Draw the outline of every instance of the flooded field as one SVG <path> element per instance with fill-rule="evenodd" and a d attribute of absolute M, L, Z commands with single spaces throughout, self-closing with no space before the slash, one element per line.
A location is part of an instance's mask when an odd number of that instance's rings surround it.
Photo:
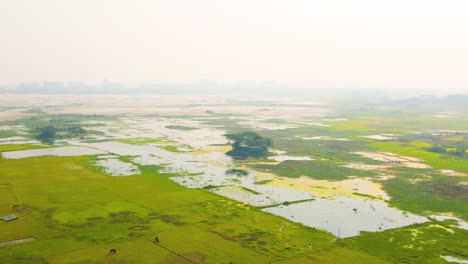
<path fill-rule="evenodd" d="M 276 207 L 263 209 L 264 211 L 276 214 L 306 225 L 326 230 L 338 237 L 345 238 L 359 235 L 361 231 L 376 232 L 401 227 L 418 223 L 423 223 L 429 220 L 425 217 L 405 213 L 399 210 L 389 207 L 386 203 L 360 199 L 342 197 L 333 200 L 317 198 L 313 201 L 288 205 L 283 205 Z"/>
<path fill-rule="evenodd" d="M 447 234 L 460 240 L 468 226 L 463 208 L 468 172 L 465 161 L 453 154 L 457 147 L 446 147 L 446 154 L 438 154 L 428 151 L 431 142 L 438 139 L 444 144 L 463 142 L 466 129 L 409 130 L 405 132 L 362 130 L 349 115 L 342 119 L 329 104 L 301 104 L 272 102 L 266 106 L 242 106 L 250 101 L 241 101 L 240 106 L 229 100 L 208 97 L 201 103 L 188 98 L 178 100 L 169 97 L 155 108 L 153 99 L 141 99 L 141 107 L 126 98 L 99 99 L 99 104 L 91 104 L 84 97 L 71 106 L 67 97 L 59 97 L 28 114 L 35 117 L 0 123 L 0 163 L 12 164 L 10 170 L 18 171 L 21 161 L 33 165 L 28 176 L 37 177 L 36 167 L 49 163 L 46 174 L 58 172 L 54 179 L 44 178 L 45 183 L 35 190 L 30 198 L 16 202 L 14 196 L 9 198 L 11 205 L 21 202 L 40 208 L 42 203 L 50 203 L 49 212 L 53 219 L 77 230 L 76 226 L 90 228 L 89 234 L 101 234 L 93 227 L 131 223 L 111 235 L 128 231 L 133 240 L 139 241 L 140 232 L 149 237 L 157 235 L 167 241 L 165 233 L 182 228 L 181 235 L 191 231 L 194 225 L 208 232 L 212 241 L 243 241 L 253 247 L 265 248 L 272 243 L 267 236 L 279 243 L 273 252 L 287 244 L 295 245 L 300 237 L 309 241 L 310 232 L 324 237 L 319 244 L 339 238 L 344 243 L 355 245 L 362 239 L 390 243 L 405 241 L 400 247 L 410 250 L 434 244 L 432 236 L 442 241 Z M 264 156 L 240 157 L 226 155 L 235 144 L 225 136 L 238 131 L 253 131 L 273 141 Z M 441 261 L 463 263 L 464 259 L 457 254 L 439 249 L 432 257 Z M 56 126 L 55 141 L 43 142 L 39 136 L 40 128 Z M 82 195 L 65 195 L 67 183 L 84 175 L 84 185 L 71 186 L 73 191 L 82 191 Z M 17 192 L 24 192 L 32 182 L 13 172 L 11 179 L 18 179 Z M 31 98 L 24 104 L 34 106 L 43 99 Z M 17 214 L 23 219 L 23 210 L 9 209 L 8 214 Z M 12 236 L 0 242 L 19 241 L 23 238 Z M 290 234 L 294 239 L 283 242 L 284 234 Z M 162 208 L 155 212 L 146 212 L 151 207 Z M 399 232 L 410 233 L 398 238 Z M 227 221 L 215 226 L 212 222 Z M 65 208 L 67 203 L 72 204 L 72 209 Z M 43 191 L 50 185 L 50 192 Z M 36 243 L 28 240 L 28 246 Z M 125 200 L 116 202 L 122 196 Z M 37 237 L 28 233 L 27 237 Z"/>
<path fill-rule="evenodd" d="M 113 176 L 127 176 L 139 174 L 140 172 L 136 166 L 130 163 L 123 162 L 117 159 L 110 158 L 108 159 L 101 159 L 97 161 L 96 162 L 96 166 L 101 167 L 104 169 L 105 173 L 106 173 Z"/>

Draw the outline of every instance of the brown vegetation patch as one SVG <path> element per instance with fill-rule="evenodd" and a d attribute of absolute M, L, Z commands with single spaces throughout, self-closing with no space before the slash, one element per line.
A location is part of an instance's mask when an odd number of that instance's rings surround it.
<path fill-rule="evenodd" d="M 117 217 L 128 216 L 134 214 L 134 212 L 128 211 L 121 211 L 117 212 L 109 213 L 109 216 L 113 218 Z"/>
<path fill-rule="evenodd" d="M 459 197 L 464 199 L 468 199 L 468 186 L 466 185 L 461 185 L 457 183 L 453 182 L 439 181 L 425 181 L 421 182 L 421 184 L 424 189 L 429 193 L 431 193 L 438 196 L 446 196 Z"/>
<path fill-rule="evenodd" d="M 258 240 L 259 238 L 265 234 L 265 232 L 259 231 L 253 231 L 255 232 L 248 233 L 244 233 L 237 236 L 238 239 L 245 242 L 249 242 Z"/>
<path fill-rule="evenodd" d="M 105 219 L 102 217 L 91 217 L 86 219 L 88 221 L 99 221 Z"/>
<path fill-rule="evenodd" d="M 150 218 L 153 219 L 157 219 L 165 223 L 170 223 L 176 225 L 181 225 L 185 224 L 181 221 L 181 217 L 177 215 L 162 214 L 152 213 Z"/>
<path fill-rule="evenodd" d="M 233 238 L 228 236 L 227 235 L 220 232 L 219 232 L 212 230 L 210 232 L 217 235 L 226 240 L 231 241 L 237 241 Z"/>
<path fill-rule="evenodd" d="M 187 254 L 171 256 L 166 259 L 163 263 L 166 264 L 172 264 L 199 263 L 203 263 L 204 258 L 202 254 L 198 252 L 193 252 L 191 253 L 187 253 Z"/>

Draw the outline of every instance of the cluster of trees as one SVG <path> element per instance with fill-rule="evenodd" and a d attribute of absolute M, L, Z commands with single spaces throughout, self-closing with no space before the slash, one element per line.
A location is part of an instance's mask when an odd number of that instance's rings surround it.
<path fill-rule="evenodd" d="M 86 134 L 87 131 L 81 127 L 76 125 L 70 126 L 65 126 L 59 127 L 52 125 L 48 125 L 50 126 L 40 127 L 35 129 L 36 131 L 36 136 L 35 138 L 40 141 L 47 144 L 53 144 L 56 139 L 59 138 L 70 137 L 82 135 Z"/>
<path fill-rule="evenodd" d="M 459 156 L 464 156 L 466 153 L 466 149 L 468 148 L 468 144 L 466 143 L 461 143 L 456 146 L 455 154 Z"/>
<path fill-rule="evenodd" d="M 445 147 L 444 147 L 440 145 L 432 145 L 431 147 L 427 149 L 428 151 L 438 153 L 445 153 L 447 152 Z"/>
<path fill-rule="evenodd" d="M 37 129 L 39 133 L 36 137 L 36 139 L 44 143 L 51 144 L 53 144 L 54 143 L 57 132 L 57 130 L 54 126 L 50 125 L 51 126 L 48 126 L 40 128 Z"/>
<path fill-rule="evenodd" d="M 468 149 L 468 143 L 464 142 L 459 142 L 455 147 L 455 151 L 449 153 L 459 156 L 465 156 L 466 154 L 466 149 Z M 436 144 L 434 145 L 433 145 L 426 150 L 437 153 L 447 153 L 447 148 L 441 145 Z"/>
<path fill-rule="evenodd" d="M 271 139 L 263 137 L 256 133 L 249 131 L 244 132 L 234 133 L 225 135 L 228 139 L 233 149 L 225 154 L 235 157 L 239 157 L 244 158 L 251 156 L 256 157 L 265 155 L 268 153 L 268 149 L 273 143 Z"/>

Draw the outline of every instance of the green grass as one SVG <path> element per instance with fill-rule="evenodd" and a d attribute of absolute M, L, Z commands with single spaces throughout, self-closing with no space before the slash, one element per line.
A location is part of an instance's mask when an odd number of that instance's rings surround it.
<path fill-rule="evenodd" d="M 50 145 L 44 144 L 16 144 L 14 145 L 0 145 L 0 152 L 12 151 L 30 149 L 34 149 L 50 147 Z"/>
<path fill-rule="evenodd" d="M 189 146 L 183 145 L 176 145 L 178 146 L 172 145 L 165 145 L 167 146 L 162 146 L 162 148 L 168 151 L 173 152 L 178 152 L 178 153 L 182 152 L 186 152 L 187 151 L 183 151 L 179 150 L 179 147 L 184 147 L 188 149 L 189 150 L 190 150 L 194 149 Z"/>
<path fill-rule="evenodd" d="M 338 180 L 346 179 L 350 176 L 372 176 L 377 174 L 372 171 L 366 171 L 348 168 L 342 166 L 339 163 L 326 161 L 285 161 L 276 165 L 264 164 L 255 164 L 251 166 L 255 169 L 274 173 L 281 176 L 296 178 L 302 176 L 307 176 L 315 179 Z"/>
<path fill-rule="evenodd" d="M 273 148 L 285 151 L 292 156 L 310 156 L 319 159 L 325 159 L 335 161 L 360 162 L 371 164 L 378 164 L 381 162 L 351 154 L 349 152 L 353 152 L 372 149 L 367 146 L 366 142 L 360 141 L 346 141 L 324 140 L 306 140 L 298 138 L 294 138 L 293 136 L 298 136 L 307 137 L 318 136 L 343 137 L 350 138 L 354 135 L 358 135 L 360 133 L 338 131 L 332 128 L 314 127 L 310 126 L 293 129 L 270 131 L 263 131 L 259 134 L 271 138 L 273 141 Z"/>
<path fill-rule="evenodd" d="M 449 155 L 430 152 L 424 148 L 430 147 L 430 144 L 420 141 L 415 141 L 410 143 L 388 142 L 372 142 L 368 144 L 376 150 L 383 151 L 392 152 L 398 154 L 410 156 L 419 158 L 432 167 L 436 169 L 450 169 L 462 172 L 468 173 L 468 160 L 461 158 Z"/>
<path fill-rule="evenodd" d="M 459 229 L 452 228 L 452 233 L 443 228 L 443 223 L 433 222 L 417 225 L 376 233 L 364 233 L 361 235 L 353 238 L 347 239 L 346 243 L 357 248 L 366 248 L 366 252 L 376 256 L 389 259 L 394 263 L 425 263 L 429 264 L 436 263 L 448 263 L 439 256 L 442 255 L 448 255 L 462 257 L 466 259 L 468 255 L 468 241 L 466 238 L 468 235 L 468 231 Z"/>
<path fill-rule="evenodd" d="M 390 201 L 391 204 L 401 209 L 422 215 L 429 215 L 435 213 L 452 213 L 468 222 L 468 187 L 465 185 L 459 185 L 456 179 L 441 176 L 433 179 L 426 179 L 412 183 L 411 179 L 399 177 L 386 181 L 383 186 L 385 191 L 393 198 Z"/>

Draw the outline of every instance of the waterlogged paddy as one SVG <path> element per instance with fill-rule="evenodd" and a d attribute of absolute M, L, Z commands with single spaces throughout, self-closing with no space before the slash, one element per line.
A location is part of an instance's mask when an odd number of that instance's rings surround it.
<path fill-rule="evenodd" d="M 412 214 L 408 214 L 396 209 L 389 207 L 386 203 L 382 202 L 358 199 L 354 198 L 341 197 L 333 200 L 317 198 L 315 201 L 286 205 L 281 205 L 277 207 L 262 209 L 266 212 L 273 213 L 303 224 L 325 230 L 341 238 L 356 236 L 362 231 L 374 232 L 401 227 L 417 223 L 423 223 L 429 220 L 425 217 L 419 216 Z"/>

